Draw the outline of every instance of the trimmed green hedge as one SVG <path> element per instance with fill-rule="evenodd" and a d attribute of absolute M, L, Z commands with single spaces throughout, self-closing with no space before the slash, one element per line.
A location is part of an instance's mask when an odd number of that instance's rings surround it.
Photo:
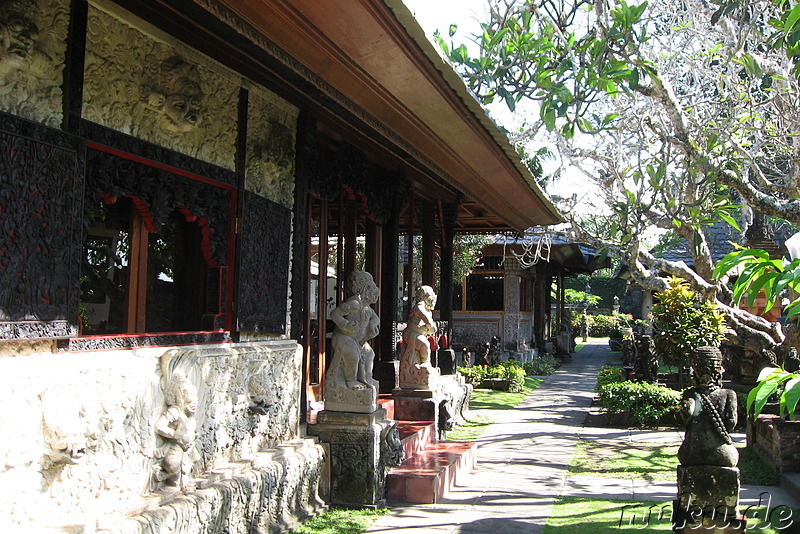
<path fill-rule="evenodd" d="M 630 416 L 631 422 L 641 426 L 663 422 L 673 423 L 681 398 L 681 392 L 665 387 L 637 381 L 625 381 L 623 382 L 611 382 L 598 388 L 600 404 L 610 414 L 624 413 Z"/>

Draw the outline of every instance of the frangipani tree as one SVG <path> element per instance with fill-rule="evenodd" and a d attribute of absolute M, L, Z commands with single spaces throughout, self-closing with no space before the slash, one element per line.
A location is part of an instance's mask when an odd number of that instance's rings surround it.
<path fill-rule="evenodd" d="M 599 186 L 600 202 L 611 210 L 599 218 L 571 216 L 575 237 L 626 261 L 636 282 L 657 292 L 669 288 L 665 273 L 687 279 L 696 293 L 718 305 L 732 329 L 730 338 L 755 351 L 773 348 L 785 339 L 779 327 L 733 306 L 726 276 L 716 279 L 705 230 L 718 220 L 733 223 L 742 206 L 800 225 L 800 91 L 796 61 L 800 36 L 800 8 L 795 1 L 659 0 L 631 4 L 621 0 L 492 0 L 481 34 L 474 37 L 476 48 L 454 42 L 458 29 L 451 26 L 449 39 L 439 35 L 439 44 L 484 105 L 501 99 L 513 111 L 524 101 L 537 104 L 537 113 L 525 120 L 516 138 L 555 146 L 567 164 L 584 172 Z M 653 227 L 674 231 L 691 244 L 692 266 L 653 257 L 642 245 L 643 233 Z"/>

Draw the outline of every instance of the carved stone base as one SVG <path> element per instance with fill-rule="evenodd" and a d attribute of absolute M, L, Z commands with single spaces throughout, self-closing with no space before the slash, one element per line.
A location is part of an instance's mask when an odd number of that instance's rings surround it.
<path fill-rule="evenodd" d="M 440 379 L 440 373 L 438 369 L 429 364 L 423 365 L 419 365 L 413 364 L 410 360 L 401 360 L 399 372 L 400 376 L 400 388 L 410 390 L 432 390 L 437 389 Z"/>
<path fill-rule="evenodd" d="M 350 413 L 360 413 L 369 414 L 373 412 L 378 408 L 377 399 L 377 383 L 375 386 L 360 390 L 352 390 L 348 388 L 339 386 L 331 382 L 326 382 L 325 387 L 325 410 L 330 411 Z"/>
<path fill-rule="evenodd" d="M 439 391 L 429 390 L 417 390 L 395 389 L 393 393 L 395 419 L 403 421 L 438 421 L 439 409 L 440 403 L 445 400 Z"/>
<path fill-rule="evenodd" d="M 678 485 L 678 499 L 674 502 L 673 523 L 675 532 L 744 532 L 745 522 L 738 518 L 739 494 L 739 469 L 715 466 L 679 466 L 677 471 Z"/>
<path fill-rule="evenodd" d="M 386 418 L 386 410 L 381 408 L 369 414 L 343 412 L 324 410 L 318 414 L 317 424 L 307 426 L 309 434 L 318 436 L 320 440 L 328 445 L 330 453 L 330 502 L 338 505 L 378 507 L 386 506 L 386 468 L 399 463 L 396 448 L 400 447 L 395 422 Z"/>
<path fill-rule="evenodd" d="M 677 472 L 678 478 L 678 498 L 684 509 L 691 505 L 703 508 L 710 506 L 715 507 L 724 506 L 733 512 L 738 508 L 739 500 L 739 468 L 712 466 L 678 466 Z"/>

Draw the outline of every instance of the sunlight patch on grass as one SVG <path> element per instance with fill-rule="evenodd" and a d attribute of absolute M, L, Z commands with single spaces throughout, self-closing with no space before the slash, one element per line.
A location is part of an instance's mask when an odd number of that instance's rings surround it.
<path fill-rule="evenodd" d="M 515 393 L 484 389 L 474 389 L 470 401 L 470 408 L 476 410 L 485 409 L 502 410 L 513 409 L 530 393 L 536 389 L 544 380 L 543 378 L 530 377 L 526 377 L 524 386 L 522 391 Z"/>
<path fill-rule="evenodd" d="M 381 516 L 387 513 L 389 509 L 353 509 L 331 508 L 328 512 L 307 521 L 298 529 L 294 530 L 289 534 L 358 534 L 365 531 Z"/>
<path fill-rule="evenodd" d="M 653 443 L 632 443 L 625 441 L 597 440 L 580 440 L 576 445 L 573 457 L 568 468 L 569 474 L 629 479 L 662 480 L 674 480 L 678 463 L 677 456 L 678 445 L 664 445 Z"/>
<path fill-rule="evenodd" d="M 473 441 L 483 434 L 486 428 L 494 422 L 493 418 L 485 416 L 473 416 L 473 418 L 465 423 L 446 433 L 446 439 L 449 441 Z"/>

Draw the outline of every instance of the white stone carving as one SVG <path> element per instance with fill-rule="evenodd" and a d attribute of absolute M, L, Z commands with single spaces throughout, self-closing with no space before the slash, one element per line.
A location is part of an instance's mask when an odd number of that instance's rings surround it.
<path fill-rule="evenodd" d="M 291 208 L 294 203 L 294 187 L 295 141 L 298 110 L 275 95 L 263 89 L 254 87 L 250 89 L 248 119 L 248 142 L 245 186 L 249 190 L 285 206 Z"/>
<path fill-rule="evenodd" d="M 412 389 L 433 390 L 437 388 L 440 375 L 438 369 L 431 365 L 431 350 L 428 336 L 436 334 L 436 324 L 433 318 L 432 312 L 435 307 L 437 298 L 431 286 L 420 286 L 415 293 L 415 300 L 410 310 L 406 327 L 403 332 L 403 340 L 404 344 L 400 359 L 399 374 L 399 384 L 402 389 Z"/>
<path fill-rule="evenodd" d="M 326 410 L 343 412 L 370 413 L 377 409 L 377 397 L 378 383 L 372 376 L 374 353 L 368 342 L 379 334 L 379 318 L 371 306 L 378 301 L 380 290 L 374 282 L 371 274 L 363 271 L 353 271 L 348 278 L 350 296 L 329 314 L 336 326 L 332 339 L 333 355 L 326 377 L 324 390 Z"/>
<path fill-rule="evenodd" d="M 162 35 L 155 36 L 148 33 L 150 27 L 131 17 L 123 20 L 90 5 L 87 35 L 83 113 L 84 118 L 116 130 L 229 169 L 234 169 L 239 85 L 237 77 L 209 59 Z"/>
<path fill-rule="evenodd" d="M 0 0 L 0 110 L 54 127 L 59 127 L 62 119 L 62 77 L 66 47 L 69 0 Z"/>
<path fill-rule="evenodd" d="M 156 481 L 163 482 L 166 486 L 186 488 L 184 457 L 191 457 L 194 447 L 196 435 L 196 427 L 195 412 L 197 411 L 198 395 L 196 386 L 187 378 L 185 369 L 180 368 L 181 358 L 175 351 L 169 351 L 161 356 L 162 370 L 166 383 L 164 390 L 164 397 L 167 408 L 157 420 L 155 426 L 155 431 L 165 442 L 159 451 L 160 464 L 155 472 Z M 183 358 L 183 361 L 193 362 L 194 358 Z"/>

